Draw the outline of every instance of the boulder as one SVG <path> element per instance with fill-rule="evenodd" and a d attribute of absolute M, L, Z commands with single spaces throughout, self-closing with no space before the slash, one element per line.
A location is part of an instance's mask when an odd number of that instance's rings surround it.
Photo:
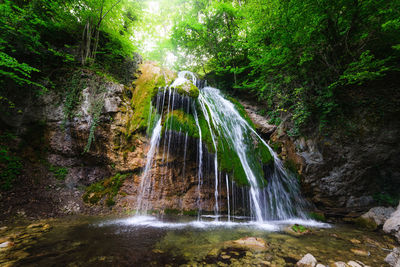
<path fill-rule="evenodd" d="M 385 259 L 385 263 L 386 261 L 390 266 L 395 267 L 400 267 L 400 247 L 396 247 L 398 248 L 394 248 L 393 250 L 390 254 L 389 253 Z"/>
<path fill-rule="evenodd" d="M 386 220 L 390 218 L 391 214 L 395 211 L 395 209 L 391 207 L 375 207 L 373 208 L 372 208 L 366 213 L 361 216 L 364 219 L 373 221 L 377 226 L 380 226 L 384 224 Z"/>
<path fill-rule="evenodd" d="M 296 266 L 301 267 L 315 267 L 317 265 L 317 261 L 313 255 L 308 253 L 300 260 L 296 263 Z"/>
<path fill-rule="evenodd" d="M 392 213 L 389 219 L 387 219 L 383 226 L 383 231 L 386 233 L 393 235 L 397 238 L 398 242 L 400 242 L 400 203 L 395 212 Z"/>

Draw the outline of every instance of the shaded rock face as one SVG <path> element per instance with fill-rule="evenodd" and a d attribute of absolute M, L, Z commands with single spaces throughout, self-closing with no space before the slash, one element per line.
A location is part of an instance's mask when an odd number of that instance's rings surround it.
<path fill-rule="evenodd" d="M 365 211 L 375 204 L 373 196 L 389 189 L 394 193 L 399 192 L 400 184 L 400 165 L 397 161 L 400 157 L 400 125 L 394 122 L 383 127 L 363 126 L 357 136 L 335 136 L 327 137 L 310 134 L 306 137 L 291 137 L 287 133 L 293 126 L 287 118 L 283 118 L 282 123 L 270 135 L 270 144 L 277 152 L 291 170 L 301 176 L 303 192 L 315 203 L 317 207 L 336 214 L 344 214 L 355 211 Z M 257 124 L 261 117 L 257 113 L 260 109 L 249 103 L 243 103 L 250 118 Z M 268 119 L 264 117 L 264 124 L 268 124 Z M 259 131 L 264 130 L 260 127 Z"/>
<path fill-rule="evenodd" d="M 142 126 L 137 128 L 136 124 L 147 124 L 147 110 L 138 108 L 141 92 L 135 92 L 139 85 L 128 87 L 110 82 L 101 85 L 103 90 L 95 94 L 92 87 L 83 88 L 71 119 L 65 120 L 65 100 L 62 96 L 51 91 L 28 105 L 22 114 L 14 118 L 0 115 L 0 123 L 16 127 L 27 135 L 36 134 L 19 142 L 27 145 L 20 154 L 24 157 L 24 168 L 20 183 L 15 186 L 15 190 L 1 195 L 0 210 L 4 211 L 0 218 L 6 218 L 17 213 L 30 217 L 56 216 L 61 214 L 96 213 L 110 212 L 110 208 L 99 205 L 90 205 L 83 202 L 82 197 L 86 187 L 118 173 L 132 173 L 122 186 L 113 209 L 119 211 L 136 209 L 142 175 L 149 147 L 149 139 Z M 189 150 L 184 158 L 184 146 L 182 142 L 174 145 L 169 149 L 161 147 L 153 165 L 150 179 L 152 184 L 151 191 L 143 193 L 149 209 L 162 210 L 197 211 L 200 206 L 203 211 L 213 211 L 215 205 L 214 190 L 215 185 L 211 174 L 203 180 L 202 191 L 198 190 L 197 144 L 197 140 L 189 139 L 187 146 Z M 94 133 L 94 137 L 89 150 L 85 152 L 93 121 L 93 101 L 102 101 L 102 107 Z M 155 75 L 164 81 L 163 69 L 151 63 L 146 63 L 144 76 Z M 209 173 L 212 167 L 212 154 L 204 153 L 204 172 Z M 219 209 L 225 209 L 226 198 L 225 185 L 221 182 Z M 54 173 L 60 168 L 66 171 L 65 177 L 59 178 Z M 36 129 L 30 129 L 31 125 L 40 124 L 40 132 Z M 131 122 L 137 117 L 137 122 Z M 173 76 L 172 72 L 166 76 Z M 152 91 L 154 86 L 148 89 Z M 165 143 L 163 138 L 161 144 Z"/>

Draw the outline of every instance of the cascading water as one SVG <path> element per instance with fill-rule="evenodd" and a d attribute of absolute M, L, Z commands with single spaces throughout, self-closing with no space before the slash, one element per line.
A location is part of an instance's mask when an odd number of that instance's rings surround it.
<path fill-rule="evenodd" d="M 162 147 L 162 163 L 168 166 L 171 150 L 177 149 L 175 144 L 184 145 L 183 152 L 183 179 L 185 179 L 188 144 L 190 138 L 197 140 L 196 150 L 197 156 L 197 196 L 196 203 L 198 210 L 198 218 L 200 219 L 203 208 L 202 204 L 203 188 L 204 183 L 213 184 L 214 196 L 214 215 L 217 221 L 222 211 L 228 215 L 228 221 L 244 216 L 258 222 L 269 220 L 278 220 L 294 218 L 306 218 L 306 209 L 308 204 L 301 196 L 296 178 L 285 171 L 282 163 L 275 153 L 239 112 L 237 106 L 226 98 L 218 89 L 210 87 L 202 87 L 197 98 L 190 97 L 175 89 L 183 84 L 188 83 L 200 86 L 200 82 L 193 73 L 185 71 L 178 74 L 178 78 L 168 87 L 160 88 L 156 97 L 153 101 L 157 115 L 149 121 L 149 126 L 152 130 L 150 145 L 145 168 L 141 178 L 140 189 L 137 202 L 137 209 L 145 212 L 149 209 L 147 199 L 151 194 L 151 169 L 154 163 L 154 159 Z M 188 127 L 185 123 L 174 129 L 177 122 L 171 114 L 192 118 L 194 129 L 184 129 Z M 161 178 L 164 183 L 166 176 L 165 171 Z M 224 206 L 227 210 L 220 210 Z M 162 139 L 163 145 L 159 146 Z"/>

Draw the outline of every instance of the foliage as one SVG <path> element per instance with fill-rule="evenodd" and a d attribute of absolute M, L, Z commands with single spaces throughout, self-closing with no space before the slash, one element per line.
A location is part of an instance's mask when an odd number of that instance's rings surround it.
<path fill-rule="evenodd" d="M 105 201 L 107 206 L 111 206 L 115 204 L 114 198 L 118 193 L 124 181 L 130 174 L 122 174 L 118 173 L 113 176 L 98 182 L 90 185 L 86 190 L 85 194 L 83 196 L 83 200 L 87 203 L 93 204 L 97 204 L 99 201 L 105 197 L 107 197 Z"/>
<path fill-rule="evenodd" d="M 55 166 L 51 165 L 49 167 L 49 171 L 52 172 L 57 180 L 65 180 L 66 177 L 68 173 L 68 168 L 59 166 Z"/>
<path fill-rule="evenodd" d="M 302 225 L 296 224 L 291 227 L 291 228 L 294 232 L 299 233 L 305 233 L 310 232 L 310 230 L 304 226 Z"/>
<path fill-rule="evenodd" d="M 309 125 L 318 126 L 322 131 L 329 126 L 334 126 L 333 122 L 346 116 L 346 112 L 357 104 L 353 98 L 354 94 L 360 94 L 358 86 L 379 80 L 388 75 L 398 75 L 399 67 L 400 51 L 400 2 L 391 0 L 378 2 L 370 0 L 364 1 L 343 0 L 339 1 L 306 1 L 252 0 L 243 2 L 239 1 L 217 1 L 191 0 L 175 19 L 172 35 L 172 41 L 178 51 L 184 51 L 184 57 L 196 59 L 195 63 L 186 64 L 195 70 L 202 69 L 220 87 L 240 93 L 251 92 L 267 103 L 269 111 L 283 110 L 292 114 L 294 125 L 291 135 L 299 135 L 304 127 Z M 386 95 L 367 93 L 379 103 Z M 372 113 L 378 114 L 383 112 L 371 108 Z M 273 114 L 272 119 L 274 123 L 279 124 L 275 119 L 277 114 Z M 396 99 L 386 98 L 391 103 Z M 385 109 L 383 104 L 379 109 Z"/>
<path fill-rule="evenodd" d="M 391 206 L 395 206 L 399 204 L 400 196 L 400 195 L 394 196 L 391 195 L 387 193 L 381 192 L 382 193 L 377 193 L 373 195 L 374 200 L 376 201 L 378 205 Z"/>
<path fill-rule="evenodd" d="M 13 187 L 15 180 L 20 173 L 23 166 L 19 157 L 15 156 L 7 145 L 11 140 L 15 139 L 15 136 L 9 132 L 0 135 L 0 190 L 4 191 L 9 190 Z"/>
<path fill-rule="evenodd" d="M 325 215 L 322 213 L 314 212 L 310 212 L 309 215 L 309 217 L 313 219 L 318 221 L 325 222 L 327 221 Z"/>
<path fill-rule="evenodd" d="M 85 0 L 79 1 L 71 0 L 63 1 L 59 0 L 51 1 L 47 0 L 19 1 L 12 1 L 6 0 L 0 2 L 0 97 L 7 100 L 0 103 L 4 106 L 14 107 L 16 101 L 32 95 L 37 95 L 53 89 L 56 81 L 60 81 L 60 74 L 68 76 L 69 72 L 77 66 L 88 47 L 86 39 L 82 41 L 82 36 L 87 36 L 88 25 L 91 25 L 90 33 L 93 41 L 89 46 L 90 52 L 90 63 L 109 72 L 113 73 L 113 66 L 120 64 L 128 58 L 132 58 L 135 48 L 131 40 L 140 7 L 139 2 L 124 0 Z M 72 107 L 73 96 L 67 106 Z M 73 90 L 70 95 L 75 95 Z"/>
<path fill-rule="evenodd" d="M 87 84 L 86 80 L 82 78 L 82 73 L 81 71 L 77 71 L 72 74 L 72 75 L 68 80 L 64 87 L 66 93 L 65 100 L 63 108 L 64 108 L 64 125 L 67 119 L 68 120 L 69 120 L 73 118 L 76 114 L 74 113 L 75 109 L 78 105 L 80 103 L 81 93 L 83 89 Z"/>

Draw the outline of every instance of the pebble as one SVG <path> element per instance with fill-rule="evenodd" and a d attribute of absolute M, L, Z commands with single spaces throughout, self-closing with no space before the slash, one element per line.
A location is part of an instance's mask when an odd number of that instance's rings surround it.
<path fill-rule="evenodd" d="M 370 256 L 370 252 L 368 251 L 366 251 L 358 249 L 350 249 L 350 251 L 359 256 Z"/>
<path fill-rule="evenodd" d="M 12 246 L 12 242 L 8 241 L 4 242 L 3 241 L 0 245 L 0 248 L 5 248 L 11 246 Z"/>
<path fill-rule="evenodd" d="M 340 262 L 336 262 L 332 264 L 332 267 L 347 267 L 346 263 L 344 262 L 338 261 Z"/>
<path fill-rule="evenodd" d="M 352 267 L 361 267 L 363 266 L 354 261 L 350 261 L 346 264 Z"/>
<path fill-rule="evenodd" d="M 354 244 L 359 244 L 362 242 L 360 240 L 354 239 L 350 239 L 350 242 Z"/>

